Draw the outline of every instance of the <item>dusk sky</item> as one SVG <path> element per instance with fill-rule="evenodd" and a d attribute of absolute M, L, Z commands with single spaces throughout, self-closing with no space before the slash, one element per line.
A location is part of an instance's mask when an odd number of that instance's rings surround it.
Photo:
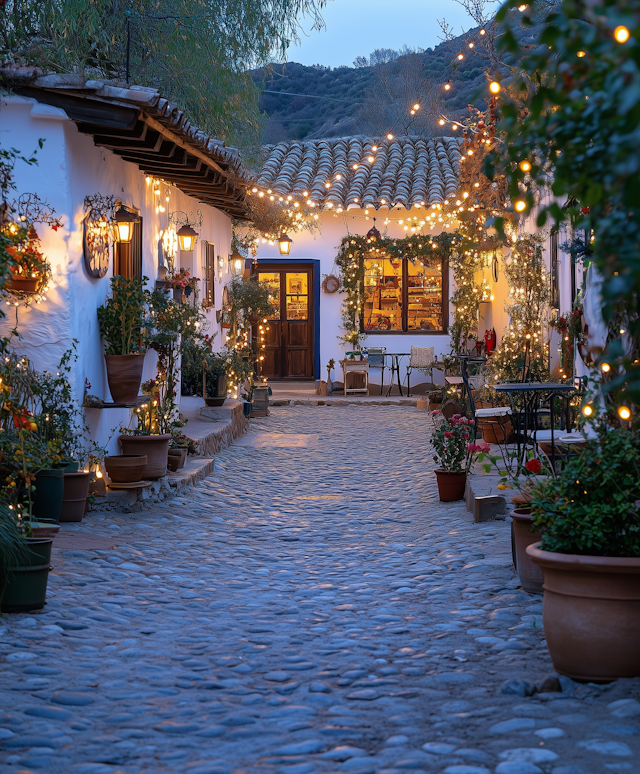
<path fill-rule="evenodd" d="M 300 34 L 301 45 L 289 47 L 288 60 L 308 65 L 319 63 L 333 67 L 343 65 L 351 66 L 357 55 L 369 55 L 375 48 L 388 48 L 397 49 L 403 46 L 428 48 L 438 44 L 441 33 L 438 20 L 444 17 L 458 34 L 474 25 L 464 10 L 455 0 L 356 0 L 329 0 L 322 13 L 326 26 L 322 31 L 309 31 L 310 23 L 302 22 L 303 30 L 308 34 Z"/>

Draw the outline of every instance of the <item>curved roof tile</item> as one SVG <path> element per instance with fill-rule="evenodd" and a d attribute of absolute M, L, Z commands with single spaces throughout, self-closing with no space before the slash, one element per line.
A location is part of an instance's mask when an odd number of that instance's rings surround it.
<path fill-rule="evenodd" d="M 281 195 L 309 193 L 309 197 L 320 206 L 330 201 L 334 206 L 344 208 L 358 204 L 376 207 L 398 205 L 410 209 L 413 204 L 423 202 L 430 204 L 442 201 L 457 191 L 461 141 L 457 138 L 444 137 L 427 140 L 417 137 L 396 137 L 391 140 L 354 136 L 310 141 L 281 143 L 265 147 L 265 159 L 257 181 L 259 186 L 272 189 Z M 369 156 L 375 157 L 373 162 L 368 161 Z M 371 150 L 377 144 L 377 151 Z"/>

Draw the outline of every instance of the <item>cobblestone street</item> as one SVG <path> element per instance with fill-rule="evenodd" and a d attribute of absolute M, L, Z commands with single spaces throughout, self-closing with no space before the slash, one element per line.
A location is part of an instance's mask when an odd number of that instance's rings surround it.
<path fill-rule="evenodd" d="M 62 528 L 112 538 L 113 549 L 54 550 L 47 605 L 41 613 L 0 618 L 0 771 L 78 774 L 156 773 L 204 774 L 349 772 L 355 774 L 442 772 L 449 774 L 584 774 L 640 770 L 640 679 L 598 687 L 555 678 L 542 631 L 542 598 L 523 593 L 512 570 L 508 522 L 475 523 L 462 502 L 442 505 L 437 498 L 427 415 L 407 406 L 274 407 L 269 418 L 252 420 L 251 432 L 216 456 L 216 471 L 188 495 L 137 514 L 89 514 L 82 524 Z"/>

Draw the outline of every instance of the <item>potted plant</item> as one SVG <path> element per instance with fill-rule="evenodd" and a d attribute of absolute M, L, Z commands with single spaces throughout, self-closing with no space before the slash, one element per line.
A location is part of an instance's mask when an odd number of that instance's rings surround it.
<path fill-rule="evenodd" d="M 533 486 L 531 504 L 533 524 L 542 534 L 541 541 L 526 548 L 532 561 L 543 570 L 544 579 L 543 626 L 553 665 L 558 672 L 577 680 L 605 682 L 619 678 L 640 676 L 640 436 L 638 429 L 621 427 L 613 428 L 603 422 L 597 429 L 597 435 L 569 458 L 561 472 Z"/>
<path fill-rule="evenodd" d="M 7 290 L 30 295 L 43 291 L 47 288 L 51 274 L 51 268 L 39 249 L 39 238 L 34 228 L 31 224 L 28 229 L 18 227 L 15 235 L 17 243 L 6 248 L 12 260 L 10 269 L 11 275 Z"/>
<path fill-rule="evenodd" d="M 124 454 L 122 455 L 109 455 L 105 456 L 103 462 L 111 483 L 136 483 L 141 481 L 148 461 L 146 454 Z"/>
<path fill-rule="evenodd" d="M 172 437 L 171 432 L 161 432 L 169 429 L 160 406 L 162 401 L 159 386 L 156 380 L 150 380 L 143 385 L 143 392 L 149 396 L 146 402 L 136 409 L 138 425 L 137 429 L 131 430 L 122 428 L 123 432 L 118 438 L 123 455 L 134 456 L 146 456 L 147 461 L 142 472 L 141 480 L 158 480 L 167 474 L 169 444 Z"/>
<path fill-rule="evenodd" d="M 458 501 L 464 498 L 467 475 L 474 459 L 478 454 L 488 451 L 488 445 L 471 442 L 473 435 L 473 422 L 460 414 L 455 414 L 448 419 L 437 410 L 432 412 L 435 428 L 431 438 L 431 442 L 435 453 L 433 459 L 440 467 L 435 470 L 440 500 L 444 502 Z"/>
<path fill-rule="evenodd" d="M 142 474 L 144 479 L 156 480 L 167 474 L 169 444 L 177 431 L 187 423 L 178 410 L 177 400 L 180 375 L 181 339 L 186 336 L 191 337 L 202 328 L 203 316 L 197 306 L 177 304 L 165 291 L 157 289 L 146 295 L 150 317 L 146 340 L 150 348 L 158 353 L 156 378 L 147 381 L 142 387 L 143 393 L 149 396 L 147 401 L 137 409 L 138 428 L 125 432 L 119 438 L 123 454 L 147 456 L 147 464 Z"/>
<path fill-rule="evenodd" d="M 144 361 L 144 331 L 146 323 L 145 308 L 147 299 L 142 285 L 148 279 L 143 276 L 142 283 L 136 278 L 128 279 L 118 276 L 111 279 L 112 296 L 97 310 L 101 336 L 106 343 L 105 358 L 109 388 L 114 403 L 134 403 L 138 395 L 141 381 Z"/>
<path fill-rule="evenodd" d="M 204 355 L 202 363 L 202 393 L 206 405 L 210 407 L 222 406 L 226 400 L 227 394 L 227 369 L 230 359 L 228 350 L 218 353 L 209 352 Z"/>

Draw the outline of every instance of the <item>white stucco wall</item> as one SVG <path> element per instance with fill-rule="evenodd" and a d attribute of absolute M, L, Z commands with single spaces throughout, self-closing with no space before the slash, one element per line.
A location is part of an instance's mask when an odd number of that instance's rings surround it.
<path fill-rule="evenodd" d="M 62 354 L 77 340 L 78 361 L 71 377 L 75 398 L 79 403 L 83 400 L 85 377 L 91 384 L 91 393 L 110 401 L 96 310 L 109 295 L 113 266 L 113 249 L 108 274 L 100 279 L 90 276 L 85 269 L 82 244 L 82 225 L 85 196 L 99 193 L 105 196 L 113 195 L 127 205 L 137 208 L 143 219 L 143 275 L 149 278 L 148 287 L 153 288 L 158 277 L 159 233 L 168 227 L 168 211 L 202 212 L 203 220 L 199 241 L 194 252 L 181 254 L 176 260 L 177 267 L 183 266 L 203 278 L 202 240 L 214 243 L 216 255 L 224 256 L 225 273 L 228 267 L 231 232 L 230 219 L 223 213 L 182 194 L 176 187 L 161 185 L 170 189 L 170 202 L 163 202 L 167 212 L 156 214 L 152 188 L 136 165 L 124 161 L 110 151 L 94 145 L 92 137 L 80 133 L 63 111 L 20 97 L 3 97 L 0 105 L 0 136 L 5 147 L 14 147 L 28 157 L 37 146 L 39 138 L 46 138 L 43 149 L 37 152 L 37 167 L 18 162 L 14 171 L 17 194 L 32 192 L 47 200 L 62 220 L 64 227 L 55 232 L 43 224 L 36 224 L 43 252 L 53 268 L 53 288 L 45 302 L 38 306 L 2 307 L 10 315 L 0 323 L 0 332 L 6 335 L 13 325 L 17 308 L 20 334 L 24 337 L 15 347 L 31 360 L 36 370 L 55 370 Z M 116 429 L 108 449 L 115 453 L 118 427 L 131 421 L 131 412 L 126 409 L 86 409 L 86 419 L 95 440 L 103 445 Z M 215 319 L 215 308 L 206 313 L 210 322 L 209 333 L 217 333 L 215 344 L 221 348 L 224 342 Z M 155 376 L 155 353 L 147 353 L 143 379 Z M 222 285 L 230 279 L 226 272 L 221 285 L 216 278 L 215 289 L 216 308 L 221 308 Z"/>
<path fill-rule="evenodd" d="M 321 216 L 321 231 L 313 235 L 303 232 L 293 235 L 293 243 L 289 260 L 293 263 L 300 260 L 313 259 L 320 261 L 320 281 L 327 274 L 339 274 L 333 263 L 342 239 L 349 234 L 365 235 L 373 224 L 372 217 L 365 216 L 362 210 L 349 209 L 346 216 L 324 212 Z M 342 357 L 345 348 L 338 339 L 341 334 L 341 310 L 344 294 L 327 294 L 321 291 L 320 298 L 320 310 L 316 314 L 320 321 L 320 379 L 326 379 L 326 365 L 331 357 L 337 361 Z M 362 346 L 385 346 L 388 352 L 410 352 L 411 346 L 426 347 L 432 346 L 439 359 L 450 351 L 450 339 L 449 334 L 417 333 L 368 333 Z M 488 282 L 494 297 L 493 303 L 481 305 L 478 332 L 479 337 L 484 337 L 485 330 L 495 327 L 499 341 L 508 322 L 508 316 L 503 308 L 508 297 L 508 286 L 504 277 L 502 255 L 498 254 L 500 268 L 498 282 L 493 283 L 490 266 L 483 269 L 483 276 Z M 258 262 L 280 257 L 277 245 L 259 244 Z M 386 228 L 386 236 L 396 238 L 407 236 L 403 226 L 391 221 Z M 399 219 L 424 214 L 424 210 L 415 209 L 411 211 L 393 211 L 392 218 Z M 378 214 L 376 226 L 383 232 L 386 209 Z M 426 377 L 414 371 L 412 385 L 424 382 Z M 401 377 L 405 384 L 407 357 L 401 361 Z M 453 272 L 449 270 L 449 296 L 454 292 Z M 379 382 L 379 371 L 371 371 L 372 382 Z M 454 307 L 449 304 L 449 326 L 453 320 Z M 339 370 L 332 375 L 334 379 L 342 378 Z M 389 372 L 385 371 L 385 384 L 389 379 Z"/>
<path fill-rule="evenodd" d="M 313 234 L 302 232 L 292 235 L 293 243 L 289 260 L 293 263 L 306 259 L 320 260 L 320 283 L 327 274 L 339 275 L 334 263 L 342 239 L 349 234 L 365 235 L 373 225 L 373 220 L 359 210 L 348 210 L 346 219 L 341 215 L 324 212 L 321 216 L 320 231 Z M 320 291 L 320 309 L 316 311 L 316 321 L 320 321 L 320 379 L 327 380 L 326 365 L 332 357 L 337 363 L 347 348 L 338 340 L 343 332 L 341 328 L 341 311 L 344 294 L 338 293 L 328 294 Z M 425 347 L 433 346 L 435 354 L 440 357 L 450 351 L 449 334 L 417 333 L 368 333 L 362 346 L 385 347 L 389 353 L 409 353 L 412 346 Z M 257 257 L 259 262 L 281 257 L 277 245 L 260 244 Z M 400 238 L 406 235 L 401 225 L 390 223 L 385 234 L 391 237 Z M 401 215 L 394 210 L 393 218 L 401 218 L 420 213 L 424 214 L 424 209 L 409 213 L 403 210 Z M 377 228 L 384 233 L 384 216 L 382 212 L 377 218 Z M 380 374 L 379 370 L 371 370 L 371 381 L 379 384 Z M 414 372 L 412 386 L 425 380 L 423 375 Z M 404 384 L 406 365 L 409 359 L 404 357 L 401 372 Z M 334 380 L 343 378 L 339 368 L 331 375 Z M 452 275 L 450 270 L 449 283 L 450 293 L 453 284 Z M 449 314 L 449 325 L 454 311 L 450 305 Z M 385 385 L 389 380 L 389 372 L 385 371 Z"/>

